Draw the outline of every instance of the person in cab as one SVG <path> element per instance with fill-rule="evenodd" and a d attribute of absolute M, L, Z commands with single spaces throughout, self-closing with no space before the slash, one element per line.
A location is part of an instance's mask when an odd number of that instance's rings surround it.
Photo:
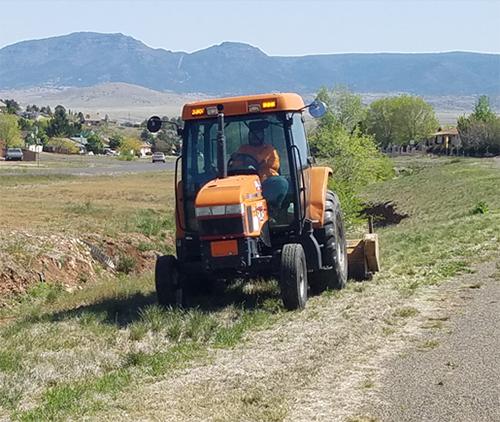
<path fill-rule="evenodd" d="M 249 123 L 248 144 L 243 144 L 231 157 L 229 168 L 252 168 L 256 170 L 259 176 L 262 186 L 263 195 L 272 211 L 281 209 L 288 190 L 288 180 L 284 177 L 280 175 L 280 158 L 276 149 L 271 145 L 265 142 L 265 129 L 268 125 L 268 121 L 257 121 Z"/>

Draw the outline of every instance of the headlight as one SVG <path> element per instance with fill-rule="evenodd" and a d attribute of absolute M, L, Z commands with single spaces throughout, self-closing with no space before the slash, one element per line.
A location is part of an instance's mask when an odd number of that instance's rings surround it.
<path fill-rule="evenodd" d="M 244 211 L 244 204 L 235 204 L 233 205 L 223 205 L 203 207 L 197 207 L 195 211 L 196 217 L 220 216 L 221 215 L 235 215 L 233 214 L 243 215 Z"/>
<path fill-rule="evenodd" d="M 242 204 L 235 204 L 233 205 L 226 205 L 225 210 L 225 214 L 229 215 L 234 214 L 244 215 L 244 205 Z"/>
<path fill-rule="evenodd" d="M 225 213 L 225 207 L 226 206 L 222 205 L 221 206 L 217 206 L 201 207 L 196 208 L 196 216 L 199 217 L 211 216 L 224 215 Z"/>

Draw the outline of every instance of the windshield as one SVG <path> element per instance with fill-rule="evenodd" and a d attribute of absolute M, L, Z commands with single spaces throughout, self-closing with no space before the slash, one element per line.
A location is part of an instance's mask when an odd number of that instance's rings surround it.
<path fill-rule="evenodd" d="M 198 191 L 205 183 L 216 178 L 218 173 L 217 168 L 217 118 L 209 119 L 186 121 L 183 157 L 185 157 L 183 179 L 188 230 L 196 230 L 196 223 L 194 215 L 194 200 Z M 263 144 L 268 148 L 273 147 L 279 157 L 279 168 L 272 171 L 290 180 L 290 169 L 286 145 L 285 130 L 285 113 L 267 113 L 260 115 L 250 115 L 225 117 L 226 157 L 226 162 L 231 163 L 230 158 L 241 152 L 248 152 L 249 138 L 249 132 L 255 133 L 254 128 L 260 129 L 259 136 Z M 259 176 L 263 177 L 262 173 L 255 171 Z M 251 162 L 246 166 L 252 168 Z"/>

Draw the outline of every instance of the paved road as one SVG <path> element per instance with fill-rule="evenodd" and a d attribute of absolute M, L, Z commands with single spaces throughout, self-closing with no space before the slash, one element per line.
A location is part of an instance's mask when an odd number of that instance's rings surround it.
<path fill-rule="evenodd" d="M 390 365 L 385 377 L 381 380 L 382 386 L 379 404 L 367 411 L 381 421 L 435 421 L 500 422 L 500 283 L 498 279 L 492 279 L 483 274 L 482 279 L 473 281 L 481 288 L 465 289 L 462 296 L 466 299 L 463 314 L 452 318 L 450 326 L 451 334 L 442 333 L 435 338 L 438 343 L 437 348 L 424 352 L 416 350 L 409 353 L 406 357 L 395 359 Z"/>
<path fill-rule="evenodd" d="M 1 171 L 0 175 L 56 175 L 102 175 L 126 173 L 159 172 L 157 171 L 173 170 L 175 165 L 175 161 L 168 161 L 165 163 L 152 163 L 149 161 L 125 162 L 116 161 L 116 163 L 96 165 L 90 165 L 82 167 L 56 167 L 52 168 L 22 167 L 22 170 L 18 169 L 11 172 L 9 170 Z"/>

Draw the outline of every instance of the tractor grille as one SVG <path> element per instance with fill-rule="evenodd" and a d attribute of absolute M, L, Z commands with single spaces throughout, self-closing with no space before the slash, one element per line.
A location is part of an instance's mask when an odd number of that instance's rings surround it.
<path fill-rule="evenodd" d="M 199 230 L 201 236 L 208 236 L 231 235 L 236 235 L 244 233 L 243 223 L 243 219 L 239 216 L 237 217 L 223 218 L 215 218 L 205 219 L 199 220 Z"/>

